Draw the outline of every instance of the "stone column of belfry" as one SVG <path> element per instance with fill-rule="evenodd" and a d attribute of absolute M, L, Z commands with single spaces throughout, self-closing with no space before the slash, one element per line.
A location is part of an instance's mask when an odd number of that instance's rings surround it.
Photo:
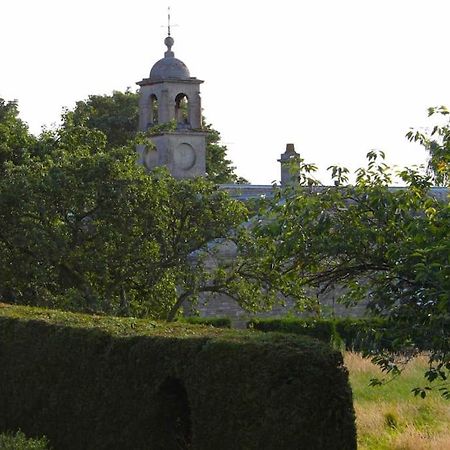
<path fill-rule="evenodd" d="M 167 123 L 174 119 L 175 113 L 175 106 L 173 100 L 171 105 L 169 99 L 169 94 L 168 89 L 162 89 L 160 94 L 160 98 L 158 104 L 159 124 Z"/>
<path fill-rule="evenodd" d="M 202 126 L 201 109 L 201 99 L 199 93 L 197 93 L 190 101 L 190 114 L 189 112 L 191 128 L 195 130 L 201 128 Z"/>

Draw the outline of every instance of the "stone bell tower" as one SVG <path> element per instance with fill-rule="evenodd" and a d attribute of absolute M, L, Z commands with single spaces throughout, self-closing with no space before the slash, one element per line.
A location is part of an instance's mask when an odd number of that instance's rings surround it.
<path fill-rule="evenodd" d="M 150 149 L 143 145 L 138 145 L 139 162 L 150 170 L 158 166 L 166 166 L 174 178 L 188 178 L 206 175 L 206 134 L 202 130 L 202 120 L 200 90 L 200 84 L 204 82 L 191 76 L 187 66 L 181 61 L 175 57 L 172 48 L 174 40 L 170 35 L 170 26 L 169 33 L 164 42 L 167 47 L 164 57 L 155 63 L 150 72 L 150 76 L 137 83 L 140 87 L 139 114 L 139 131 L 146 132 L 154 128 L 151 139 L 156 149 Z M 159 127 L 167 124 L 167 128 Z"/>

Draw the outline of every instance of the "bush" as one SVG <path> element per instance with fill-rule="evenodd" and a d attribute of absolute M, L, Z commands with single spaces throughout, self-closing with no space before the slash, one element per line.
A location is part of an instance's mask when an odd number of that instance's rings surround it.
<path fill-rule="evenodd" d="M 231 328 L 231 319 L 228 317 L 207 317 L 189 316 L 185 316 L 187 317 L 182 317 L 177 320 L 180 322 L 201 325 L 210 326 L 218 328 Z"/>
<path fill-rule="evenodd" d="M 372 348 L 391 349 L 395 338 L 394 329 L 386 319 L 378 318 L 344 318 L 324 319 L 280 318 L 278 319 L 253 319 L 247 323 L 247 327 L 262 331 L 274 331 L 286 333 L 291 333 L 313 337 L 327 343 L 344 343 L 346 350 L 358 351 L 365 350 Z"/>
<path fill-rule="evenodd" d="M 46 435 L 55 449 L 71 450 L 92 449 L 194 449 L 199 450 L 268 449 L 349 450 L 356 449 L 354 414 L 347 372 L 343 365 L 342 356 L 321 342 L 304 337 L 277 333 L 260 333 L 202 327 L 186 324 L 163 324 L 142 320 L 81 315 L 32 308 L 0 307 L 0 430 L 21 429 L 29 435 Z"/>
<path fill-rule="evenodd" d="M 46 450 L 50 447 L 47 446 L 48 442 L 45 438 L 35 439 L 27 439 L 23 433 L 19 431 L 15 434 L 9 433 L 0 434 L 0 449 L 5 450 Z"/>
<path fill-rule="evenodd" d="M 336 332 L 334 321 L 326 319 L 308 319 L 292 318 L 287 318 L 252 319 L 248 322 L 247 327 L 266 332 L 271 331 L 275 331 L 285 333 L 292 333 L 312 337 L 328 343 L 332 342 L 334 336 Z"/>
<path fill-rule="evenodd" d="M 360 351 L 374 349 L 380 349 L 391 350 L 394 337 L 394 330 L 390 323 L 387 319 L 379 318 L 343 318 L 341 319 L 335 319 L 335 327 L 337 332 L 345 343 L 347 350 Z"/>

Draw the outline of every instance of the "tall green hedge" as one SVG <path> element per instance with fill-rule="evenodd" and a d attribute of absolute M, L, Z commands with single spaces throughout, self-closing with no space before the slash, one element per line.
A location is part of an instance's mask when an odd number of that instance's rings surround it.
<path fill-rule="evenodd" d="M 141 320 L 90 316 L 29 308 L 0 306 L 0 432 L 20 429 L 28 436 L 47 436 L 52 447 L 57 450 L 171 449 L 226 450 L 241 449 L 356 450 L 355 426 L 351 392 L 341 355 L 319 341 L 299 336 L 270 333 L 242 332 L 184 324 L 162 324 Z"/>

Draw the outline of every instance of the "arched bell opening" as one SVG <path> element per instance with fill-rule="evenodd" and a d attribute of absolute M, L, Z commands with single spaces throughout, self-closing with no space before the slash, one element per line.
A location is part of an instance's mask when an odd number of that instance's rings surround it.
<path fill-rule="evenodd" d="M 156 437 L 155 448 L 163 448 L 167 450 L 186 450 L 192 448 L 191 413 L 187 393 L 182 381 L 177 378 L 168 377 L 161 385 L 157 393 L 156 398 L 157 407 L 156 410 L 156 428 L 158 436 Z"/>
<path fill-rule="evenodd" d="M 149 120 L 147 128 L 149 128 L 159 123 L 159 106 L 157 96 L 153 93 L 149 98 Z"/>
<path fill-rule="evenodd" d="M 175 117 L 178 128 L 190 128 L 189 102 L 187 95 L 183 93 L 181 93 L 176 96 L 175 101 Z"/>

